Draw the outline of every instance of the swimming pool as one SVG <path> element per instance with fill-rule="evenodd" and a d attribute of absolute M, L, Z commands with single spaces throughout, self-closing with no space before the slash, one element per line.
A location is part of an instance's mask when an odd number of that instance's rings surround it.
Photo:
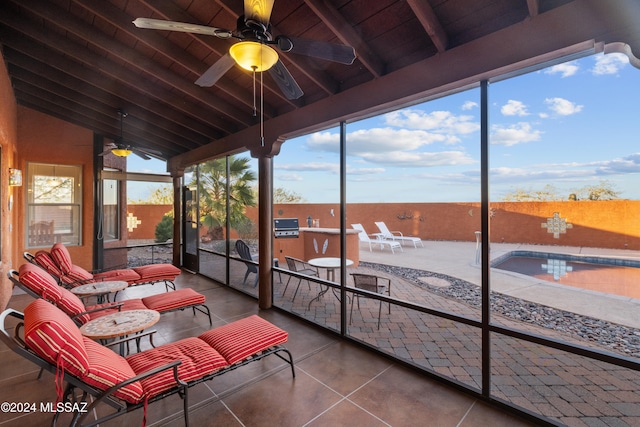
<path fill-rule="evenodd" d="M 523 251 L 512 251 L 498 258 L 491 263 L 492 268 L 519 273 L 542 280 L 583 289 L 633 298 L 640 299 L 640 260 L 607 258 L 601 257 L 581 256 L 543 252 Z"/>

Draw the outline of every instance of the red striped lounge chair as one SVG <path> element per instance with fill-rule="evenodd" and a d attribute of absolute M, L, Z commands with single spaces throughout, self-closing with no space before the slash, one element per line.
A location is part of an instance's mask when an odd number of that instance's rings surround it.
<path fill-rule="evenodd" d="M 23 313 L 9 309 L 0 314 L 0 338 L 10 349 L 54 374 L 58 401 L 76 403 L 71 425 L 97 425 L 137 409 L 145 408 L 145 422 L 147 405 L 177 393 L 183 400 L 184 425 L 189 426 L 188 405 L 188 391 L 190 387 L 272 354 L 276 355 L 289 364 L 294 378 L 295 373 L 292 355 L 283 345 L 288 339 L 288 333 L 255 315 L 212 329 L 198 336 L 184 339 L 124 357 L 109 348 L 82 336 L 76 324 L 58 308 L 43 299 L 37 299 L 28 305 Z M 55 426 L 58 415 L 52 420 Z M 68 383 L 63 390 L 63 382 Z"/>
<path fill-rule="evenodd" d="M 186 288 L 141 298 L 130 299 L 118 302 L 92 305 L 85 305 L 80 298 L 67 289 L 57 284 L 54 279 L 41 268 L 32 264 L 22 264 L 18 271 L 10 270 L 8 276 L 11 281 L 33 297 L 45 299 L 58 307 L 70 317 L 79 325 L 99 317 L 118 311 L 145 309 L 155 310 L 162 314 L 178 310 L 193 309 L 194 316 L 198 311 L 208 316 L 210 325 L 212 321 L 209 308 L 205 305 L 206 297 L 190 288 Z"/>

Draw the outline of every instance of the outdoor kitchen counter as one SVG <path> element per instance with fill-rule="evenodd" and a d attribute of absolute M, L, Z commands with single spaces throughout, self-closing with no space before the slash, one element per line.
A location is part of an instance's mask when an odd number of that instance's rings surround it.
<path fill-rule="evenodd" d="M 313 258 L 324 257 L 340 257 L 340 228 L 316 228 L 300 227 L 298 238 L 282 238 L 274 239 L 274 256 L 279 258 L 281 265 L 287 265 L 284 256 L 291 256 L 306 261 Z M 346 229 L 346 257 L 354 262 L 354 266 L 357 266 L 359 261 L 359 246 L 358 231 L 350 228 Z"/>

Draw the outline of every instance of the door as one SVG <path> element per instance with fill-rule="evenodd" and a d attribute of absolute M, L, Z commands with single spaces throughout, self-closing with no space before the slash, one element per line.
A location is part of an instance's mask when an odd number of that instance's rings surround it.
<path fill-rule="evenodd" d="M 198 246 L 199 244 L 199 217 L 197 195 L 197 189 L 186 186 L 183 187 L 182 214 L 182 230 L 183 240 L 182 251 L 183 267 L 194 272 L 199 272 Z"/>

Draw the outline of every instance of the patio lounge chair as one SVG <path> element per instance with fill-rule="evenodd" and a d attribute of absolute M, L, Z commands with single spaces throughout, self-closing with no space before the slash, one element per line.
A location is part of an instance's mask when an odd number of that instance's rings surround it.
<path fill-rule="evenodd" d="M 184 339 L 124 357 L 120 356 L 109 348 L 82 336 L 78 327 L 59 309 L 42 299 L 37 299 L 28 305 L 22 313 L 9 308 L 0 314 L 0 340 L 16 353 L 54 374 L 58 400 L 64 404 L 71 403 L 74 410 L 71 425 L 97 425 L 137 409 L 144 408 L 146 421 L 146 409 L 148 404 L 177 393 L 183 400 L 184 425 L 189 426 L 188 406 L 188 388 L 269 355 L 274 354 L 289 364 L 294 378 L 295 373 L 292 355 L 283 345 L 288 339 L 287 332 L 255 315 L 212 329 L 198 336 Z M 52 426 L 57 422 L 59 412 L 54 415 Z M 99 420 L 90 420 L 91 416 L 100 416 Z M 63 390 L 63 381 L 68 383 Z"/>
<path fill-rule="evenodd" d="M 61 243 L 55 243 L 50 252 L 40 250 L 34 255 L 28 252 L 24 252 L 23 257 L 31 263 L 40 266 L 50 274 L 62 285 L 68 287 L 73 287 L 88 283 L 99 281 L 117 280 L 126 281 L 132 286 L 160 283 L 164 282 L 167 292 L 170 288 L 175 289 L 174 279 L 181 273 L 180 269 L 170 264 L 151 264 L 130 269 L 123 269 L 111 270 L 94 274 L 73 263 L 66 247 Z"/>
<path fill-rule="evenodd" d="M 356 288 L 379 294 L 387 293 L 390 298 L 391 295 L 391 281 L 390 279 L 368 274 L 356 273 L 351 273 Z M 352 324 L 353 308 L 354 300 L 358 299 L 358 309 L 360 309 L 360 298 L 367 298 L 367 296 L 354 293 L 351 301 L 350 316 L 349 324 Z M 380 329 L 380 325 L 382 300 L 379 301 L 378 319 L 377 328 Z M 391 312 L 391 305 L 389 302 L 389 315 Z M 382 283 L 386 281 L 386 284 Z"/>
<path fill-rule="evenodd" d="M 50 302 L 59 308 L 80 325 L 99 317 L 118 311 L 149 309 L 157 311 L 161 314 L 191 308 L 194 314 L 198 311 L 208 316 L 210 325 L 212 321 L 209 308 L 205 305 L 206 297 L 190 288 L 180 289 L 143 298 L 130 299 L 118 302 L 85 306 L 80 298 L 67 289 L 57 284 L 53 278 L 38 266 L 30 264 L 24 264 L 19 267 L 19 272 L 15 270 L 10 270 L 7 275 L 13 283 L 35 298 L 41 298 Z"/>
<path fill-rule="evenodd" d="M 408 236 L 404 236 L 402 232 L 398 231 L 390 231 L 384 222 L 374 222 L 380 231 L 380 233 L 374 234 L 383 238 L 401 242 L 406 241 L 414 243 L 414 248 L 417 248 L 417 244 L 419 243 L 421 247 L 424 247 L 423 243 L 421 239 L 417 237 Z"/>
<path fill-rule="evenodd" d="M 352 228 L 360 231 L 358 234 L 359 240 L 362 242 L 368 243 L 371 252 L 372 250 L 372 245 L 380 245 L 382 251 L 386 245 L 391 249 L 392 253 L 395 253 L 393 249 L 399 249 L 403 251 L 402 247 L 399 242 L 394 241 L 390 240 L 385 240 L 381 238 L 371 239 L 370 237 L 366 232 L 361 224 L 351 224 Z"/>

